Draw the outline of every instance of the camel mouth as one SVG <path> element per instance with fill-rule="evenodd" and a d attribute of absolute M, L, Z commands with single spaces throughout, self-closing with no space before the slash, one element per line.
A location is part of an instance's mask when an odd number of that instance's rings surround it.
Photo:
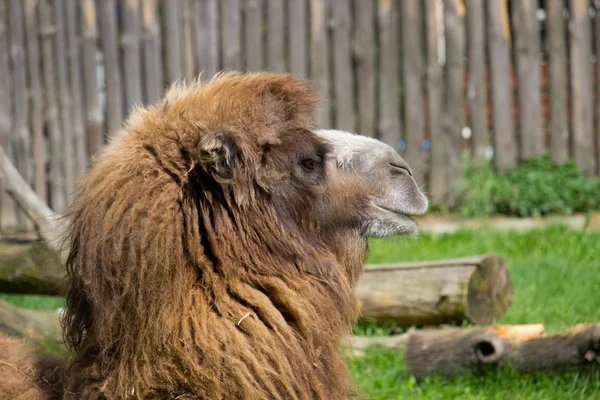
<path fill-rule="evenodd" d="M 416 223 L 416 220 L 409 214 L 407 214 L 399 210 L 390 208 L 376 204 L 377 203 L 372 203 L 376 208 L 385 212 L 394 214 L 395 216 L 404 218 Z"/>
<path fill-rule="evenodd" d="M 408 235 L 417 234 L 419 231 L 417 222 L 412 216 L 401 211 L 376 204 L 377 203 L 372 202 L 373 207 L 377 210 L 378 215 L 372 222 L 369 227 L 369 236 L 380 237 L 386 237 L 398 235 Z"/>

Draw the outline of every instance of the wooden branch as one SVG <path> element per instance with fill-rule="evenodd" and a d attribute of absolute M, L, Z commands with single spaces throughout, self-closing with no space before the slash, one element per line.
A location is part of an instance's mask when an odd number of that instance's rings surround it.
<path fill-rule="evenodd" d="M 60 215 L 51 210 L 35 193 L 28 183 L 23 179 L 10 160 L 2 148 L 0 146 L 0 179 L 4 188 L 27 214 L 35 224 L 40 235 L 51 250 L 60 253 L 60 246 L 59 239 L 62 234 L 62 225 L 60 222 Z M 60 255 L 65 256 L 66 252 Z"/>
<path fill-rule="evenodd" d="M 519 371 L 524 372 L 549 371 L 556 372 L 572 369 L 579 369 L 600 366 L 600 325 L 591 325 L 581 324 L 554 335 L 530 338 L 502 337 L 486 328 L 474 328 L 470 329 L 452 328 L 437 330 L 410 331 L 406 346 L 406 368 L 409 373 L 419 377 L 435 372 L 447 375 L 471 368 L 488 366 L 492 367 L 503 366 L 507 361 Z"/>
<path fill-rule="evenodd" d="M 24 337 L 29 339 L 38 340 L 50 339 L 58 341 L 62 340 L 62 332 L 59 320 L 60 313 L 59 310 L 55 311 L 40 311 L 24 309 L 13 305 L 1 299 L 0 300 L 0 331 L 13 336 Z"/>
<path fill-rule="evenodd" d="M 489 324 L 501 317 L 512 303 L 512 287 L 508 272 L 501 257 L 490 255 L 458 259 L 429 262 L 383 265 L 367 265 L 357 285 L 357 292 L 363 318 L 386 322 L 392 322 L 401 326 L 459 323 L 466 320 L 479 324 Z"/>

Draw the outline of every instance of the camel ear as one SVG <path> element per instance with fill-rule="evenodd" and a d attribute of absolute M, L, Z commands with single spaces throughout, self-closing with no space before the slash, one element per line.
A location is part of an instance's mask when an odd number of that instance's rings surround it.
<path fill-rule="evenodd" d="M 224 183 L 232 180 L 234 176 L 234 170 L 237 158 L 239 152 L 239 148 L 233 137 L 227 133 L 220 132 L 204 136 L 200 142 L 200 164 L 205 172 L 219 182 Z"/>

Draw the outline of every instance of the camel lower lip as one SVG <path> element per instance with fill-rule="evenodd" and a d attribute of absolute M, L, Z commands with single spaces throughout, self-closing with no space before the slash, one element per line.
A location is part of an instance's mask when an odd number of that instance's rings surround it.
<path fill-rule="evenodd" d="M 411 216 L 403 213 L 399 211 L 387 208 L 373 203 L 375 207 L 383 211 L 391 213 L 397 216 L 403 217 L 408 219 L 414 222 L 416 222 Z"/>

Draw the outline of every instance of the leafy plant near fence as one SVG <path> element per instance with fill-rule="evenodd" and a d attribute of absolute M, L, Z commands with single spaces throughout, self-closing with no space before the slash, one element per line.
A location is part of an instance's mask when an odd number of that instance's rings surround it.
<path fill-rule="evenodd" d="M 568 160 L 560 165 L 553 164 L 548 155 L 539 155 L 528 159 L 518 165 L 497 174 L 490 163 L 482 165 L 466 160 L 463 175 L 457 184 L 458 200 L 452 210 L 466 216 L 484 216 L 499 214 L 524 217 L 554 214 L 569 215 L 578 212 L 600 209 L 600 177 L 588 178 L 583 174 L 574 161 Z"/>

